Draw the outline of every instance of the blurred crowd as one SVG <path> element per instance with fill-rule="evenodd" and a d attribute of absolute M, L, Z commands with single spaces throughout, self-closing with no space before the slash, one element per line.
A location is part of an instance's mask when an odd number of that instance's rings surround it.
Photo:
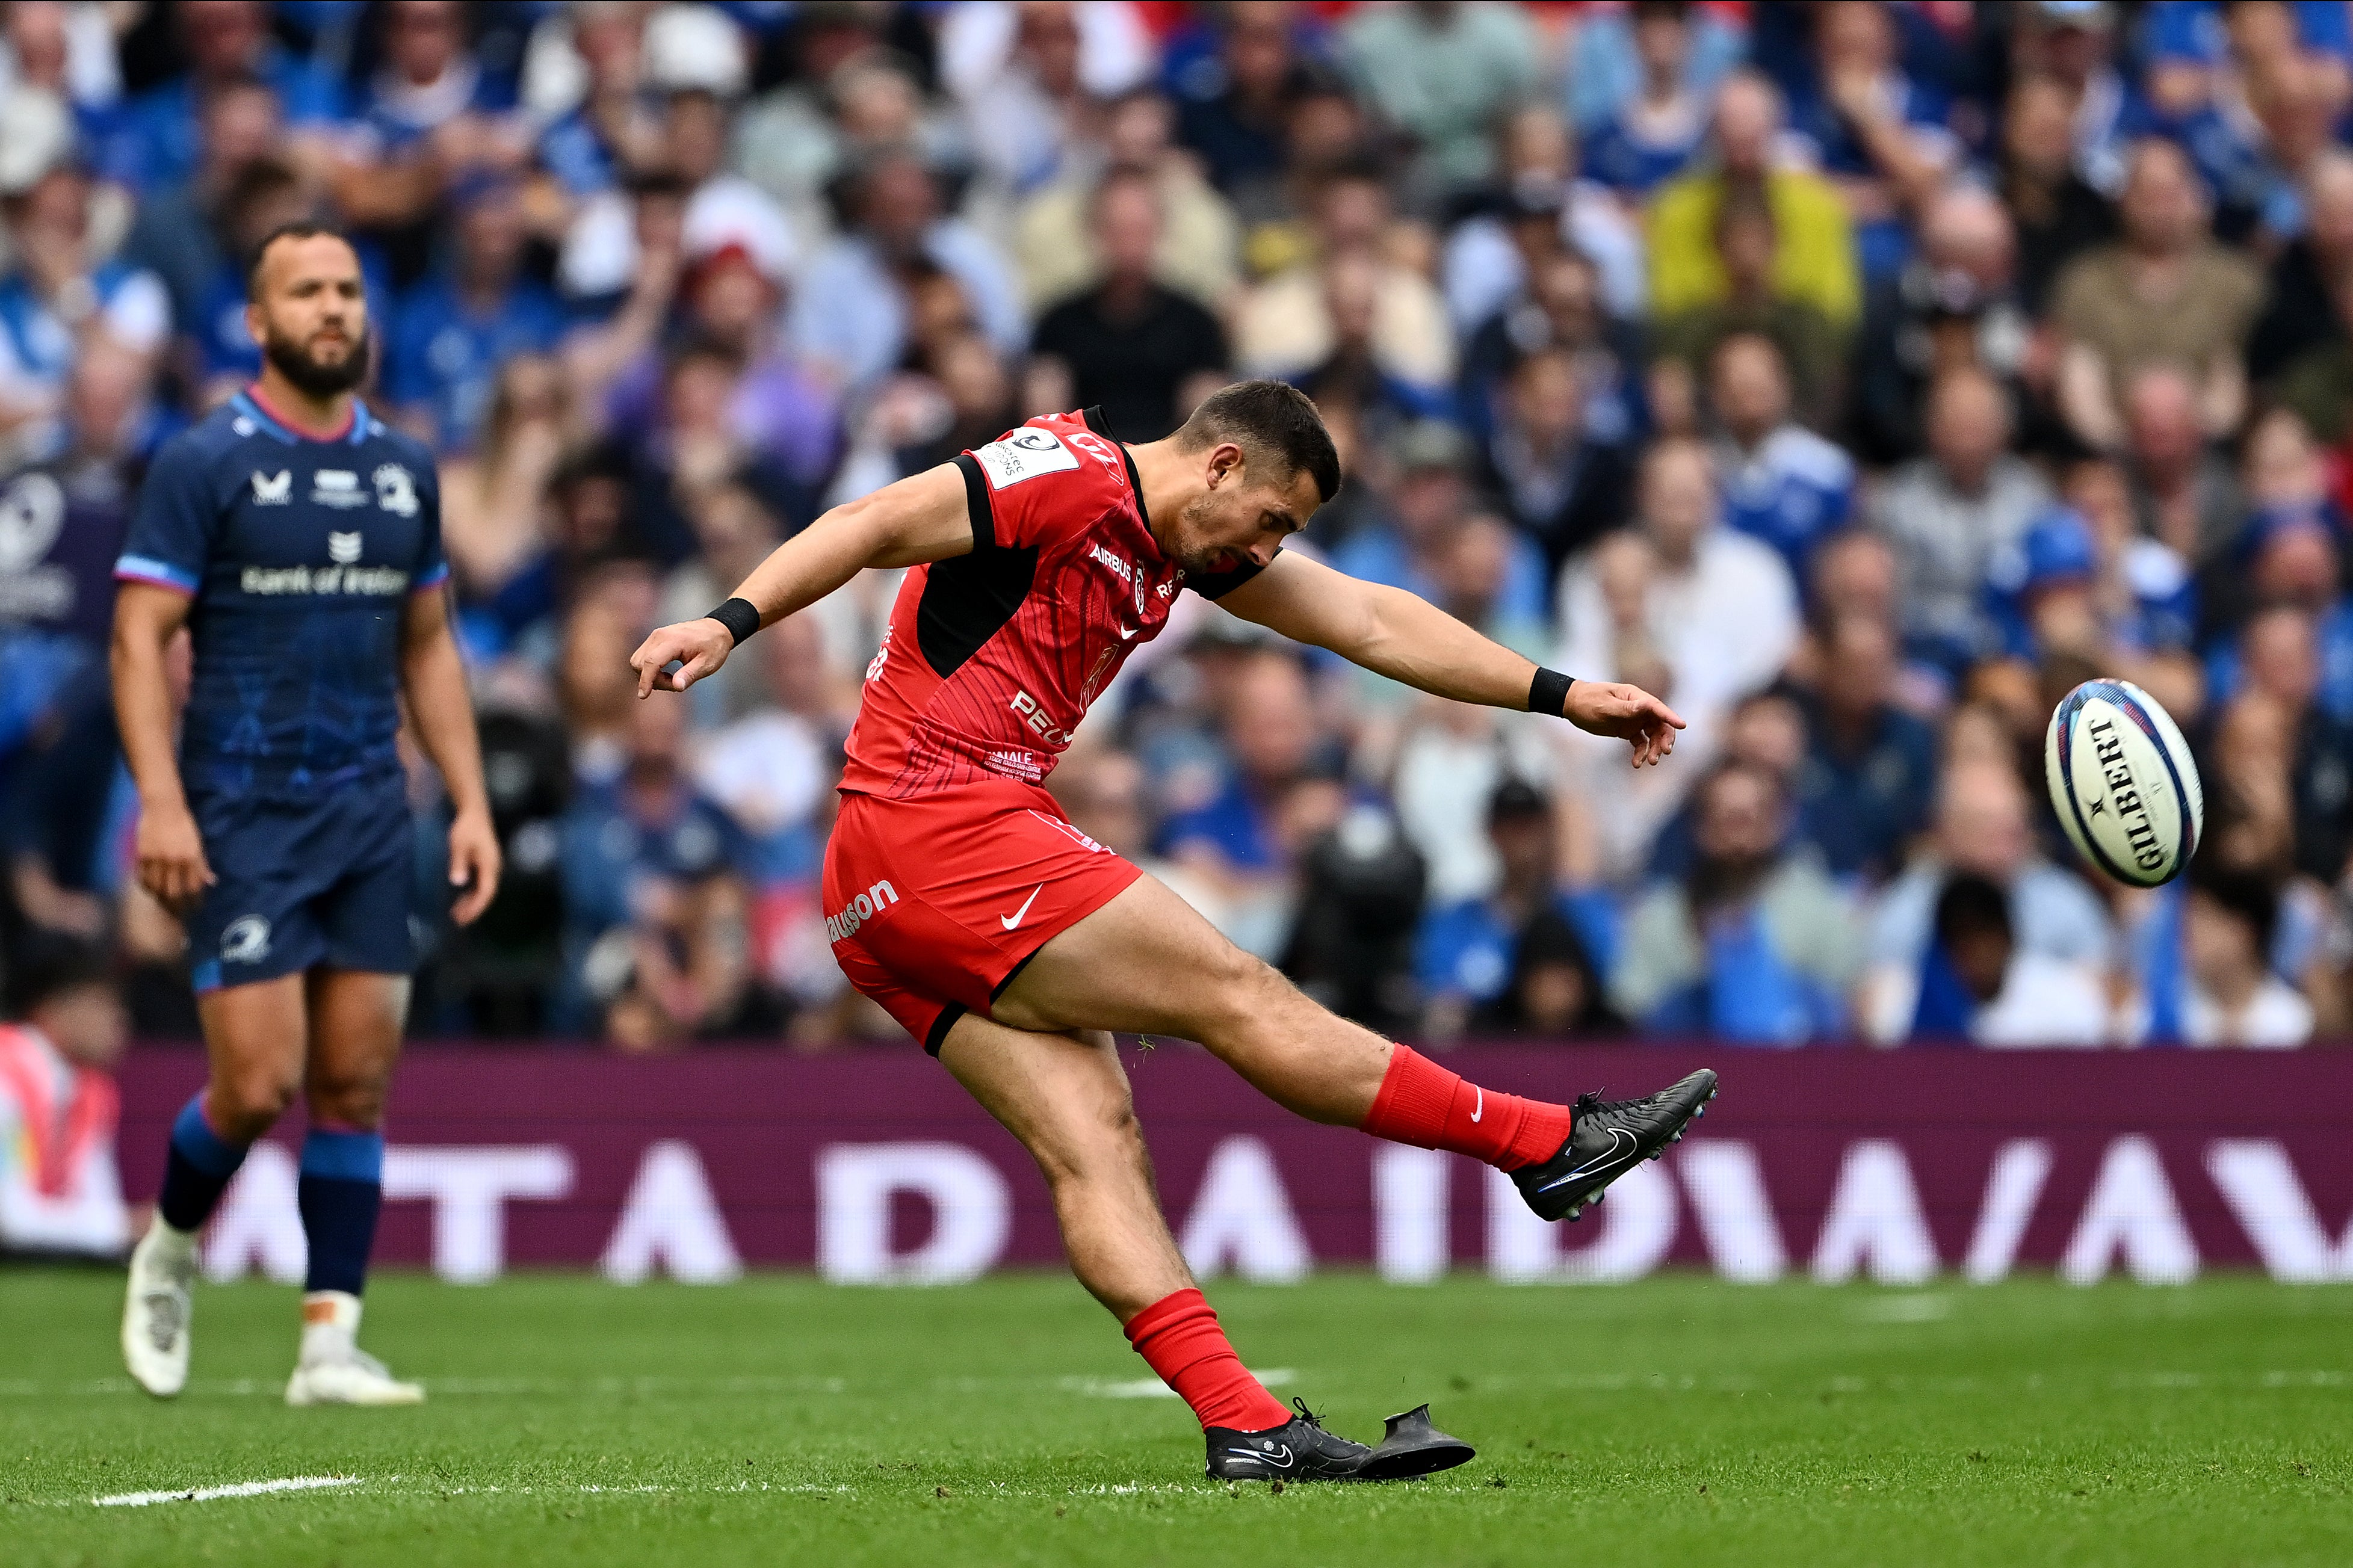
<path fill-rule="evenodd" d="M 147 1036 L 192 1029 L 179 929 L 125 874 L 132 810 L 107 709 L 109 570 L 155 447 L 258 370 L 242 316 L 246 261 L 273 225 L 318 216 L 354 234 L 371 282 L 375 410 L 432 443 L 508 881 L 478 926 L 418 920 L 418 1034 L 599 1039 L 628 1051 L 749 1037 L 818 1048 L 896 1034 L 833 964 L 816 894 L 844 737 L 896 583 L 876 572 L 754 642 L 688 700 L 635 702 L 626 657 L 652 625 L 698 616 L 823 509 L 935 463 L 1033 414 L 1097 405 L 1124 438 L 1157 438 L 1222 382 L 1275 375 L 1312 394 L 1338 438 L 1348 480 L 1296 547 L 1424 597 L 1573 676 L 1641 682 L 1691 721 L 1672 762 L 1651 772 L 1559 723 L 1441 703 L 1271 637 L 1195 599 L 1103 696 L 1050 784 L 1082 829 L 1162 876 L 1233 939 L 1352 1016 L 1417 1039 L 1705 1036 L 1734 1042 L 2288 1046 L 2347 1031 L 2353 777 L 2353 8 L 2342 4 L 862 4 L 11 2 L 0 16 L 0 831 L 8 944 L 104 943 Z M 2044 721 L 2061 694 L 2095 674 L 2137 680 L 2192 735 L 2206 773 L 2205 839 L 2186 879 L 2146 894 L 2091 878 L 2064 847 L 2041 783 Z M 415 768 L 420 909 L 445 908 L 438 784 Z"/>

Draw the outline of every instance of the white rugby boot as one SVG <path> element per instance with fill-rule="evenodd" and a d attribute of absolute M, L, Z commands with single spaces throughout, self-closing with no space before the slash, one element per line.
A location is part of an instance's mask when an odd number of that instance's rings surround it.
<path fill-rule="evenodd" d="M 175 1229 L 158 1215 L 131 1254 L 121 1340 L 126 1367 L 134 1381 L 152 1396 L 169 1399 L 180 1394 L 186 1381 L 190 1357 L 193 1281 L 197 1268 L 196 1237 Z"/>
<path fill-rule="evenodd" d="M 356 1348 L 355 1339 L 363 1305 L 357 1297 L 338 1290 L 308 1293 L 303 1300 L 304 1324 L 297 1368 L 286 1385 L 285 1399 L 290 1407 L 333 1405 L 370 1406 L 410 1405 L 423 1403 L 426 1394 L 420 1384 L 396 1380 L 382 1362 Z"/>

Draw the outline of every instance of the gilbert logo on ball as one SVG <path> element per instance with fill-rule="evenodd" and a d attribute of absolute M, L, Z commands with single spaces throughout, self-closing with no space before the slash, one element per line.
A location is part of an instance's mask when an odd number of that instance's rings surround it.
<path fill-rule="evenodd" d="M 2081 684 L 2063 700 L 2052 716 L 2046 738 L 2046 781 L 2060 823 L 2079 853 L 2108 875 L 2129 885 L 2150 888 L 2170 880 L 2189 863 L 2202 830 L 2202 784 L 2183 735 L 2161 706 L 2137 687 L 2121 680 L 2101 679 Z"/>

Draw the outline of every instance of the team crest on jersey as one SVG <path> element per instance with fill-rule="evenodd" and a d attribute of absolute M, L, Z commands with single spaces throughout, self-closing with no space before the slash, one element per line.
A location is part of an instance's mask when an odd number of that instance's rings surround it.
<path fill-rule="evenodd" d="M 258 470 L 253 471 L 250 479 L 254 503 L 258 505 L 285 505 L 290 502 L 292 478 L 290 470 L 281 470 L 273 477 L 265 475 Z"/>
<path fill-rule="evenodd" d="M 377 505 L 385 510 L 405 518 L 416 515 L 419 508 L 412 477 L 406 468 L 396 463 L 388 463 L 376 468 L 372 477 L 375 489 Z"/>
<path fill-rule="evenodd" d="M 337 565 L 349 565 L 358 563 L 364 552 L 364 533 L 355 531 L 349 532 L 331 532 L 328 537 L 329 557 Z"/>
<path fill-rule="evenodd" d="M 35 472 L 25 475 L 0 493 L 0 574 L 14 575 L 26 573 L 46 557 L 62 531 L 66 505 L 65 491 L 56 479 L 46 473 Z"/>
<path fill-rule="evenodd" d="M 314 487 L 310 499 L 313 503 L 342 509 L 348 509 L 367 504 L 371 498 L 369 493 L 360 488 L 357 474 L 348 470 L 321 469 L 314 473 Z"/>

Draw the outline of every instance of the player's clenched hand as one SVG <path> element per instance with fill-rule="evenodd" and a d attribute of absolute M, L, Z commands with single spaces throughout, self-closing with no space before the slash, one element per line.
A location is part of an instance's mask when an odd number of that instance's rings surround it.
<path fill-rule="evenodd" d="M 733 636 L 724 625 L 708 618 L 658 627 L 629 660 L 638 676 L 638 695 L 641 700 L 655 690 L 682 691 L 696 681 L 718 671 L 734 647 Z M 674 661 L 681 667 L 673 672 L 666 669 Z"/>
<path fill-rule="evenodd" d="M 501 852 L 488 812 L 477 811 L 458 814 L 449 831 L 449 880 L 451 887 L 466 889 L 451 907 L 451 917 L 459 926 L 470 924 L 486 910 L 496 896 L 501 871 Z"/>
<path fill-rule="evenodd" d="M 1657 698 L 1630 684 L 1577 680 L 1567 693 L 1564 716 L 1577 727 L 1592 733 L 1626 739 L 1632 744 L 1634 767 L 1658 763 L 1673 751 L 1675 731 L 1685 727 L 1685 721 Z"/>
<path fill-rule="evenodd" d="M 185 914 L 215 878 L 204 853 L 200 833 L 185 803 L 142 809 L 136 831 L 135 848 L 139 882 L 151 895 L 176 914 Z"/>

